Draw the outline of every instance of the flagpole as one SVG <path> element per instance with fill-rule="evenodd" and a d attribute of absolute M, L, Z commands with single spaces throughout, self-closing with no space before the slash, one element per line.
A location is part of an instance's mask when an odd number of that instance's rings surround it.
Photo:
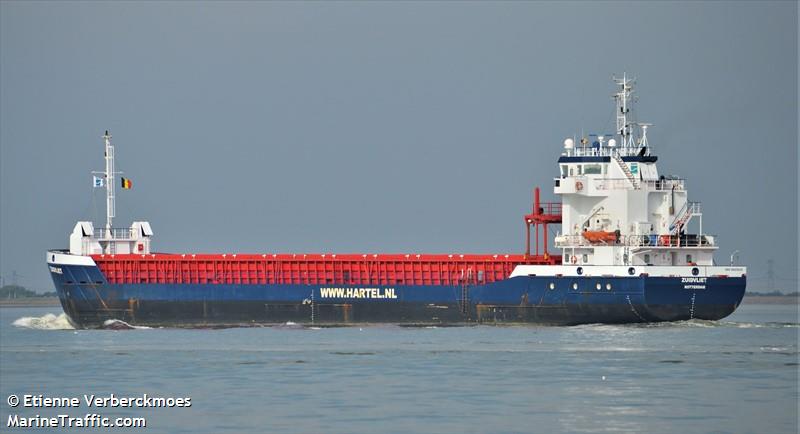
<path fill-rule="evenodd" d="M 111 136 L 107 129 L 103 137 L 105 142 L 105 155 L 106 165 L 105 176 L 106 180 L 107 218 L 106 226 L 108 238 L 113 238 L 111 232 L 113 219 L 115 216 L 115 201 L 114 188 L 115 184 L 114 179 L 114 148 L 111 142 Z"/>

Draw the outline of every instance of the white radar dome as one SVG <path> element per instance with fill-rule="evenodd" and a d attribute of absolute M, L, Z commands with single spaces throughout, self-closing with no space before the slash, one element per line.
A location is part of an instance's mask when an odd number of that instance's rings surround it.
<path fill-rule="evenodd" d="M 564 145 L 565 149 L 572 149 L 574 146 L 574 141 L 572 138 L 568 138 L 564 140 Z"/>
<path fill-rule="evenodd" d="M 608 146 L 611 147 L 615 147 L 616 145 L 616 140 L 614 139 L 610 139 L 608 142 Z"/>

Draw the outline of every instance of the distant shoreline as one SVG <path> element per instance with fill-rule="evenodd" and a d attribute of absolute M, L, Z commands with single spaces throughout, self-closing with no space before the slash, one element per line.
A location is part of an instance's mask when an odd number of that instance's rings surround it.
<path fill-rule="evenodd" d="M 56 297 L 23 297 L 25 298 L 5 299 L 0 299 L 0 307 L 29 307 L 52 306 L 60 306 L 60 300 Z M 743 300 L 742 304 L 768 304 L 772 305 L 777 304 L 800 304 L 800 297 L 794 296 L 779 296 L 771 295 L 767 296 L 751 295 L 746 294 Z"/>
<path fill-rule="evenodd" d="M 4 299 L 0 299 L 0 307 L 28 307 L 51 306 L 61 306 L 58 297 L 21 297 L 23 298 Z"/>
<path fill-rule="evenodd" d="M 762 296 L 758 295 L 748 295 L 746 294 L 743 300 L 742 304 L 796 304 L 800 303 L 800 297 L 788 295 L 777 296 L 773 295 Z"/>

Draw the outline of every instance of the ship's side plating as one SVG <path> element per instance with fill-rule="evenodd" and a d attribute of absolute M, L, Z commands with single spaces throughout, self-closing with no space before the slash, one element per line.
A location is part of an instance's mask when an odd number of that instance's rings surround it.
<path fill-rule="evenodd" d="M 716 320 L 727 316 L 737 308 L 744 294 L 745 278 L 742 267 L 689 267 L 684 271 L 688 276 L 659 275 L 663 270 L 639 266 L 634 271 L 601 267 L 541 266 L 518 265 L 509 278 L 485 284 L 449 285 L 351 285 L 343 283 L 317 284 L 194 284 L 190 283 L 110 284 L 91 257 L 70 255 L 64 252 L 48 252 L 48 262 L 63 308 L 74 322 L 83 327 L 95 327 L 110 319 L 121 319 L 133 324 L 159 326 L 232 326 L 291 322 L 336 325 L 375 322 L 388 322 L 402 324 L 531 323 L 562 325 L 589 323 L 622 323 L 700 319 Z"/>

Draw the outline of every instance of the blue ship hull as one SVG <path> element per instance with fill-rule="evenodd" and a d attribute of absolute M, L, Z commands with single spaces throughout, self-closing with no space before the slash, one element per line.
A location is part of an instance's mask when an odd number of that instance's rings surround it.
<path fill-rule="evenodd" d="M 718 320 L 731 314 L 739 305 L 745 292 L 746 277 L 708 277 L 703 285 L 685 285 L 679 277 L 632 276 L 628 277 L 542 276 L 520 276 L 489 284 L 472 286 L 402 286 L 366 288 L 336 284 L 321 285 L 278 284 L 109 284 L 97 266 L 61 265 L 59 274 L 51 272 L 63 309 L 78 327 L 101 327 L 106 320 L 117 319 L 136 325 L 159 326 L 205 327 L 255 325 L 291 322 L 324 325 L 341 325 L 378 322 L 402 324 L 528 323 L 559 325 L 593 323 L 624 323 L 670 321 L 695 319 Z"/>

